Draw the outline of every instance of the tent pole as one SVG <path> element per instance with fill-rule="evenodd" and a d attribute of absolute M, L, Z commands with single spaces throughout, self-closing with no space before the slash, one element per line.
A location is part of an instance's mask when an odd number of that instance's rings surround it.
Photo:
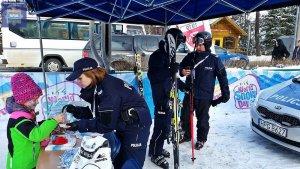
<path fill-rule="evenodd" d="M 38 23 L 39 27 L 39 39 L 40 45 L 41 61 L 41 65 L 43 73 L 44 87 L 46 99 L 46 108 L 47 106 L 46 110 L 48 111 L 49 109 L 47 89 L 47 85 L 45 72 L 45 66 L 43 54 L 43 49 L 42 34 L 42 26 L 41 21 L 39 16 L 37 16 Z"/>

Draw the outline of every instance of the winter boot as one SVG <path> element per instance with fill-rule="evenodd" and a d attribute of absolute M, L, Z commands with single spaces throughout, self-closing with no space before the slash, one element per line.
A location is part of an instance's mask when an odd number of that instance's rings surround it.
<path fill-rule="evenodd" d="M 163 149 L 161 153 L 161 155 L 167 158 L 170 158 L 170 154 L 167 150 Z M 154 155 L 149 152 L 148 155 L 150 157 Z"/>
<path fill-rule="evenodd" d="M 162 155 L 167 158 L 170 158 L 170 154 L 167 150 L 163 149 L 162 151 Z"/>
<path fill-rule="evenodd" d="M 169 164 L 163 155 L 159 155 L 161 156 L 153 156 L 151 157 L 151 161 L 158 166 L 164 169 L 169 169 Z"/>
<path fill-rule="evenodd" d="M 197 141 L 195 145 L 195 149 L 198 150 L 199 150 L 204 147 L 205 141 Z"/>

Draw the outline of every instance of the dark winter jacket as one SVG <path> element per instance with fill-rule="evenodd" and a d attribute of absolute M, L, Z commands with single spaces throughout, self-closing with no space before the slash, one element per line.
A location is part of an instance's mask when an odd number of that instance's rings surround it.
<path fill-rule="evenodd" d="M 147 74 L 149 79 L 151 83 L 163 83 L 166 79 L 170 79 L 172 75 L 169 69 L 170 64 L 170 60 L 169 57 L 164 48 L 165 48 L 165 43 L 164 41 L 160 41 L 159 45 L 159 49 L 158 49 L 150 55 L 150 57 L 148 63 L 148 70 Z"/>
<path fill-rule="evenodd" d="M 293 52 L 293 56 L 292 59 L 300 59 L 300 46 L 296 46 Z"/>
<path fill-rule="evenodd" d="M 121 113 L 129 109 L 133 108 L 137 111 L 139 120 L 138 126 L 144 127 L 149 127 L 152 122 L 149 109 L 145 101 L 138 93 L 134 88 L 122 80 L 107 74 L 106 74 L 103 80 L 97 83 L 97 90 L 95 96 L 95 100 L 96 106 L 93 105 L 94 95 L 95 88 L 82 89 L 80 97 L 90 103 L 92 108 L 95 107 L 95 118 L 93 118 L 91 110 L 87 107 L 77 107 L 81 110 L 80 117 L 75 117 L 81 119 L 77 124 L 80 132 L 94 132 L 103 133 L 110 132 L 115 130 L 118 132 L 126 131 L 128 126 L 122 118 Z"/>
<path fill-rule="evenodd" d="M 151 85 L 153 102 L 156 108 L 160 107 L 161 112 L 162 111 L 167 111 L 168 103 L 170 98 L 170 94 L 172 83 L 172 75 L 169 68 L 170 64 L 169 56 L 166 52 L 165 47 L 165 43 L 166 42 L 162 41 L 159 44 L 159 49 L 158 49 L 150 55 L 150 56 L 148 64 L 148 70 L 147 74 Z"/>
<path fill-rule="evenodd" d="M 194 92 L 194 97 L 197 99 L 203 99 L 212 100 L 213 98 L 216 77 L 217 77 L 220 85 L 221 91 L 223 96 L 225 95 L 229 97 L 230 93 L 229 90 L 227 77 L 224 65 L 222 64 L 221 60 L 209 51 L 207 52 L 200 53 L 196 52 L 192 52 L 190 53 L 186 56 L 185 57 L 180 64 L 180 72 L 181 72 L 183 68 L 189 67 L 193 67 L 200 61 L 204 59 L 206 59 L 200 64 L 195 69 L 195 76 L 193 88 Z M 205 57 L 208 56 L 207 58 Z"/>
<path fill-rule="evenodd" d="M 282 60 L 284 56 L 286 58 L 287 58 L 291 55 L 290 54 L 287 49 L 282 40 L 281 39 L 277 39 L 278 46 L 274 45 L 274 47 L 272 53 L 272 59 L 277 60 Z"/>
<path fill-rule="evenodd" d="M 30 169 L 35 168 L 37 163 L 40 151 L 40 142 L 42 141 L 57 127 L 58 123 L 54 119 L 50 119 L 46 120 L 39 126 L 37 124 L 34 120 L 36 116 L 29 112 L 22 106 L 14 102 L 14 99 L 11 97 L 6 100 L 6 107 L 7 111 L 11 114 L 7 124 L 7 128 L 8 150 L 9 150 L 7 158 L 7 164 L 6 169 Z"/>

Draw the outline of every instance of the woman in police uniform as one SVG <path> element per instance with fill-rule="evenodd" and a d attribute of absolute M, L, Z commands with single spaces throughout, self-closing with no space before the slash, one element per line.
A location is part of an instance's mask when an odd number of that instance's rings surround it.
<path fill-rule="evenodd" d="M 124 163 L 129 159 L 135 159 L 140 165 L 142 167 L 144 163 L 147 143 L 149 135 L 149 130 L 152 122 L 149 109 L 145 101 L 134 88 L 123 81 L 106 73 L 105 68 L 100 68 L 95 60 L 90 58 L 82 58 L 74 63 L 74 72 L 65 79 L 71 81 L 77 79 L 77 82 L 82 88 L 80 97 L 91 104 L 91 109 L 88 107 L 80 107 L 72 105 L 66 105 L 65 107 L 67 111 L 73 114 L 77 118 L 82 120 L 67 124 L 69 126 L 69 130 L 84 132 L 96 132 L 103 133 L 110 132 L 115 130 L 117 135 L 121 142 L 121 148 L 119 153 L 114 160 L 114 166 L 116 169 L 121 168 Z"/>

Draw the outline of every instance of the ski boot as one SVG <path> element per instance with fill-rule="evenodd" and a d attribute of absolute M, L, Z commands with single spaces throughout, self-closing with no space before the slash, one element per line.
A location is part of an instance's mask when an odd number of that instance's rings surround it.
<path fill-rule="evenodd" d="M 159 155 L 161 156 L 153 156 L 151 157 L 151 161 L 158 166 L 164 169 L 169 169 L 169 164 L 163 155 Z"/>
<path fill-rule="evenodd" d="M 205 141 L 197 141 L 195 145 L 195 149 L 198 150 L 199 150 L 204 147 Z"/>
<path fill-rule="evenodd" d="M 161 155 L 165 157 L 166 158 L 170 158 L 170 154 L 167 150 L 163 149 Z M 149 152 L 148 156 L 150 157 L 154 155 Z"/>

